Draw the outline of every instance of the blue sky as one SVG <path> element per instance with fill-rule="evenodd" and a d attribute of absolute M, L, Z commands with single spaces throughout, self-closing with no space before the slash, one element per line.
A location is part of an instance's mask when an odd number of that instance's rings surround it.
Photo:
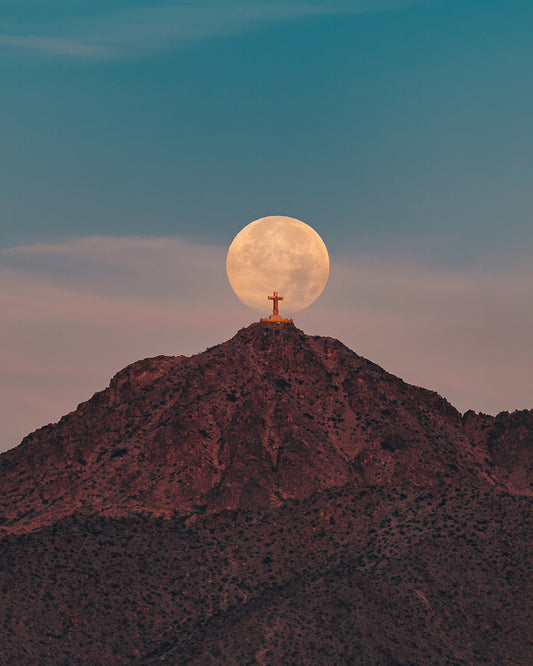
<path fill-rule="evenodd" d="M 127 283 L 122 238 L 169 239 L 178 251 L 221 257 L 235 234 L 250 221 L 266 215 L 285 214 L 304 220 L 322 234 L 332 257 L 332 288 L 302 320 L 314 331 L 339 337 L 355 350 L 410 380 L 437 389 L 457 404 L 492 411 L 532 405 L 527 337 L 532 327 L 523 310 L 531 309 L 531 253 L 533 249 L 533 3 L 497 0 L 383 0 L 183 2 L 5 0 L 0 7 L 0 125 L 2 152 L 0 163 L 0 266 L 4 271 L 4 354 L 25 356 L 21 338 L 34 350 L 35 360 L 55 354 L 37 332 L 54 326 L 43 311 L 38 321 L 13 306 L 17 285 L 23 284 L 27 310 L 32 310 L 32 284 L 61 290 L 70 304 L 80 292 L 66 294 L 70 285 L 104 300 L 108 291 L 97 278 L 97 266 L 110 270 L 114 262 L 87 238 L 109 236 L 121 267 L 115 271 Z M 201 352 L 194 347 L 193 322 L 183 322 L 174 346 L 147 333 L 124 355 L 112 355 L 79 391 L 79 402 L 136 354 Z M 421 281 L 434 286 L 435 307 L 452 317 L 457 345 L 440 361 L 450 333 L 430 334 L 409 352 L 399 330 L 428 312 L 424 295 L 411 301 L 409 295 Z M 208 293 L 232 307 L 233 294 L 205 287 L 198 295 L 217 319 L 206 323 L 202 341 L 216 343 L 238 328 L 232 321 L 220 328 L 220 314 Z M 55 407 L 36 408 L 37 395 L 24 402 L 24 380 L 17 376 L 21 391 L 17 411 L 56 418 L 69 408 L 70 393 Z M 159 290 L 171 294 L 172 275 L 159 275 L 155 258 L 153 273 L 144 270 L 147 301 Z M 497 356 L 502 394 L 481 399 L 491 365 Z M 184 283 L 205 284 L 193 275 L 176 272 L 173 308 L 186 301 Z M 479 379 L 469 384 L 459 372 L 470 358 Z M 504 358 L 511 345 L 519 353 L 506 380 Z M 51 376 L 43 364 L 39 378 L 26 371 L 28 387 Z M 256 317 L 235 305 L 239 326 Z M 386 326 L 390 336 L 376 346 L 376 326 Z M 461 330 L 461 322 L 482 303 L 477 319 Z M 104 313 L 94 309 L 93 326 L 105 329 Z M 458 366 L 454 381 L 443 374 L 454 358 Z M 384 323 L 380 318 L 399 308 L 400 320 Z M 122 335 L 117 321 L 101 340 Z M 519 387 L 512 406 L 505 399 L 511 385 Z M 484 339 L 492 325 L 500 331 L 495 339 Z M 403 284 L 393 305 L 386 296 Z M 373 299 L 374 309 L 362 312 L 363 304 Z M 86 370 L 89 376 L 96 363 L 88 357 Z M 16 364 L 6 382 L 15 382 Z M 218 281 L 225 281 L 222 258 Z"/>
<path fill-rule="evenodd" d="M 533 117 L 533 7 L 530 2 L 450 1 L 417 3 L 343 2 L 246 2 L 222 3 L 28 2 L 3 2 L 0 43 L 2 94 L 0 124 L 3 133 L 2 186 L 4 244 L 91 233 L 177 234 L 208 241 L 224 242 L 246 222 L 270 211 L 293 213 L 321 227 L 330 244 L 440 235 L 469 243 L 511 242 L 512 233 L 531 240 Z"/>

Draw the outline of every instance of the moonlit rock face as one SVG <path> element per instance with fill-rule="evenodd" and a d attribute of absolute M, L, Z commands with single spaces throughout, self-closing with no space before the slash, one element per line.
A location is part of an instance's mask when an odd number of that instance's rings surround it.
<path fill-rule="evenodd" d="M 283 298 L 279 307 L 284 316 L 304 309 L 317 299 L 322 292 L 327 282 L 329 274 L 329 257 L 325 244 L 317 233 L 308 225 L 294 218 L 282 216 L 269 216 L 254 221 L 241 230 L 234 239 L 229 249 L 226 262 L 228 279 L 234 291 L 243 303 L 260 312 L 266 312 L 271 308 L 267 297 L 277 291 Z"/>

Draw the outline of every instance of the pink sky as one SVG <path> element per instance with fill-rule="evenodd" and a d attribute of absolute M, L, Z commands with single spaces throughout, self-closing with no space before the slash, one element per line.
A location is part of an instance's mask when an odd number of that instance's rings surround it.
<path fill-rule="evenodd" d="M 14 446 L 31 430 L 56 420 L 106 385 L 113 374 L 135 360 L 160 354 L 193 354 L 229 338 L 240 328 L 258 320 L 258 314 L 242 305 L 233 293 L 225 276 L 225 248 L 195 244 L 176 238 L 125 238 L 89 237 L 48 244 L 35 244 L 0 250 L 1 362 L 0 397 L 1 451 Z M 293 317 L 296 325 L 308 333 L 338 337 L 347 346 L 409 382 L 437 391 L 463 412 L 470 409 L 492 413 L 533 407 L 533 318 L 532 299 L 533 269 L 530 262 L 488 257 L 469 267 L 446 268 L 423 252 L 396 251 L 332 257 L 331 277 L 324 293 L 314 305 Z"/>

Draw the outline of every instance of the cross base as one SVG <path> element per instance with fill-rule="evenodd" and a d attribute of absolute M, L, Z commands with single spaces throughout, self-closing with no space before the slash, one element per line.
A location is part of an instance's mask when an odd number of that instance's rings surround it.
<path fill-rule="evenodd" d="M 284 318 L 279 315 L 272 315 L 269 317 L 261 318 L 260 321 L 263 322 L 267 322 L 286 323 L 293 323 L 293 320 Z"/>

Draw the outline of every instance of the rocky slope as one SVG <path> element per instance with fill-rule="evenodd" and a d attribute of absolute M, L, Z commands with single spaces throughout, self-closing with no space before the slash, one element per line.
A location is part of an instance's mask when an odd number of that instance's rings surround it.
<path fill-rule="evenodd" d="M 108 387 L 56 424 L 38 430 L 0 458 L 2 489 L 0 496 L 1 641 L 11 663 L 73 663 L 72 654 L 81 663 L 329 663 L 394 664 L 467 663 L 524 664 L 531 663 L 529 561 L 533 410 L 493 416 L 458 412 L 436 393 L 406 384 L 332 339 L 307 336 L 292 325 L 260 323 L 239 331 L 232 340 L 192 357 L 159 357 L 134 363 L 115 375 Z"/>

